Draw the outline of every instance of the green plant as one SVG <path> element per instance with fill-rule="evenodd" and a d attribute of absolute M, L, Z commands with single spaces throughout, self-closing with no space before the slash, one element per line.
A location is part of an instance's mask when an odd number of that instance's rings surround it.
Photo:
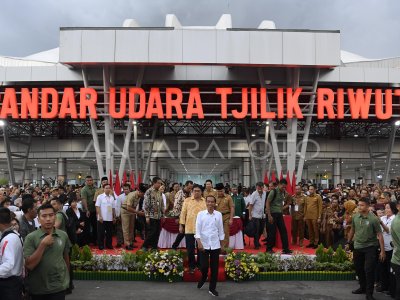
<path fill-rule="evenodd" d="M 348 257 L 345 250 L 342 247 L 342 245 L 339 245 L 333 257 L 333 262 L 338 264 L 343 263 L 347 261 L 348 261 Z"/>
<path fill-rule="evenodd" d="M 73 261 L 79 261 L 81 255 L 79 246 L 76 244 L 75 243 L 72 247 L 71 251 L 71 255 L 70 260 Z"/>
<path fill-rule="evenodd" d="M 87 245 L 86 245 L 82 248 L 80 256 L 80 260 L 84 262 L 91 261 L 93 257 L 90 247 Z"/>
<path fill-rule="evenodd" d="M 279 266 L 280 256 L 271 254 L 266 252 L 259 252 L 255 257 L 255 262 L 257 266 L 261 272 L 273 271 L 277 271 L 279 270 Z"/>

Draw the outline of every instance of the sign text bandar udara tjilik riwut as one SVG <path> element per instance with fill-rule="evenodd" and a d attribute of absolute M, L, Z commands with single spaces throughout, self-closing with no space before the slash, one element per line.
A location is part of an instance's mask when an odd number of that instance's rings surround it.
<path fill-rule="evenodd" d="M 0 119 L 61 119 L 68 118 L 75 119 L 98 118 L 96 111 L 97 104 L 103 106 L 103 103 L 98 103 L 98 94 L 94 88 L 83 88 L 77 89 L 66 87 L 60 92 L 53 88 L 6 88 L 0 89 Z M 141 88 L 133 87 L 129 88 L 110 88 L 109 92 L 108 113 L 112 118 L 150 119 L 155 117 L 162 119 L 190 119 L 194 118 L 203 119 L 204 115 L 200 89 L 195 87 L 189 89 L 187 93 L 175 87 L 161 89 L 156 87 L 150 88 L 148 92 Z M 390 119 L 393 113 L 393 103 L 400 103 L 400 89 L 366 89 L 340 88 L 335 90 L 328 88 L 318 88 L 316 95 L 317 119 L 343 119 L 345 115 L 345 106 L 349 108 L 351 119 L 367 119 L 371 116 L 381 120 Z M 215 88 L 215 95 L 221 100 L 215 104 L 220 107 L 220 111 L 213 111 L 220 114 L 222 120 L 227 118 L 242 119 L 248 117 L 255 119 L 263 119 L 304 118 L 299 103 L 299 98 L 302 94 L 302 89 L 282 88 L 275 89 L 276 98 L 275 111 L 269 111 L 267 103 L 268 99 L 268 90 L 264 88 L 241 88 L 241 102 L 235 101 L 235 110 L 230 107 L 230 98 L 233 94 L 233 88 L 229 87 Z"/>

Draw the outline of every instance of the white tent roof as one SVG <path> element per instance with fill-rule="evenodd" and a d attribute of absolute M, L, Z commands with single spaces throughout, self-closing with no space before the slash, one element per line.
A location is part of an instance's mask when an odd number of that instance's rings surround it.
<path fill-rule="evenodd" d="M 37 53 L 24 57 L 20 57 L 0 56 L 0 66 L 5 67 L 18 67 L 41 66 L 53 66 L 59 62 L 59 48 L 56 48 Z"/>

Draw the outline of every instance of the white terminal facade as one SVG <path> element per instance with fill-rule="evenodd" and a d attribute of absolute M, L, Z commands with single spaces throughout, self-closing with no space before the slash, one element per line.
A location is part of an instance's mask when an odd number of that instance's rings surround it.
<path fill-rule="evenodd" d="M 124 171 L 140 170 L 145 180 L 157 175 L 171 182 L 189 179 L 202 183 L 209 178 L 216 182 L 227 182 L 249 186 L 263 179 L 265 172 L 274 170 L 277 175 L 296 172 L 296 179 L 309 179 L 326 184 L 349 183 L 362 177 L 365 183 L 381 181 L 388 184 L 396 175 L 400 161 L 400 144 L 396 137 L 400 134 L 395 122 L 400 119 L 400 97 L 393 97 L 393 118 L 384 121 L 371 117 L 367 120 L 352 120 L 347 105 L 344 120 L 316 120 L 316 88 L 351 88 L 394 89 L 400 86 L 400 58 L 372 60 L 340 50 L 340 32 L 321 30 L 279 30 L 272 21 L 263 21 L 258 28 L 234 28 L 230 15 L 223 15 L 215 26 L 183 26 L 174 15 L 166 15 L 165 27 L 142 27 L 134 20 L 127 20 L 119 28 L 60 28 L 60 47 L 23 58 L 0 57 L 0 99 L 6 87 L 53 87 L 62 92 L 65 87 L 92 87 L 98 92 L 97 119 L 77 120 L 60 119 L 48 120 L 7 120 L 1 129 L 0 154 L 0 176 L 17 183 L 56 179 L 81 182 L 88 173 L 97 179 L 113 170 L 117 170 L 121 179 Z M 147 91 L 152 87 L 178 87 L 186 93 L 193 87 L 200 88 L 205 118 L 201 120 L 113 119 L 108 115 L 109 87 L 140 87 Z M 301 87 L 303 91 L 299 103 L 304 119 L 258 120 L 248 118 L 241 120 L 230 118 L 223 120 L 217 107 L 221 103 L 215 92 L 216 87 L 229 87 L 233 88 L 232 105 L 240 102 L 241 87 L 267 87 L 270 112 L 277 109 L 276 88 Z"/>

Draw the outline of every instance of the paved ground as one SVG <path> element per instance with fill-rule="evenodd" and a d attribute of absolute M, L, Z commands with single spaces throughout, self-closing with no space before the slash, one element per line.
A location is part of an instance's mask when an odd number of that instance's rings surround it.
<path fill-rule="evenodd" d="M 365 295 L 360 296 L 351 294 L 351 290 L 357 287 L 357 281 L 351 281 L 319 282 L 314 281 L 296 282 L 291 281 L 281 282 L 274 282 L 248 282 L 240 283 L 226 282 L 218 284 L 217 289 L 222 299 L 245 300 L 301 300 L 310 299 L 315 300 L 319 299 L 324 300 L 344 300 L 351 299 L 357 300 L 365 299 Z M 74 281 L 75 289 L 72 295 L 67 296 L 66 300 L 77 300 L 88 299 L 99 300 L 103 299 L 116 300 L 140 299 L 153 300 L 169 299 L 173 300 L 188 299 L 192 300 L 203 299 L 216 299 L 208 294 L 208 285 L 206 284 L 202 290 L 198 290 L 195 283 L 175 283 L 145 282 L 88 281 Z M 373 294 L 377 300 L 390 299 L 390 297 L 380 293 Z"/>

